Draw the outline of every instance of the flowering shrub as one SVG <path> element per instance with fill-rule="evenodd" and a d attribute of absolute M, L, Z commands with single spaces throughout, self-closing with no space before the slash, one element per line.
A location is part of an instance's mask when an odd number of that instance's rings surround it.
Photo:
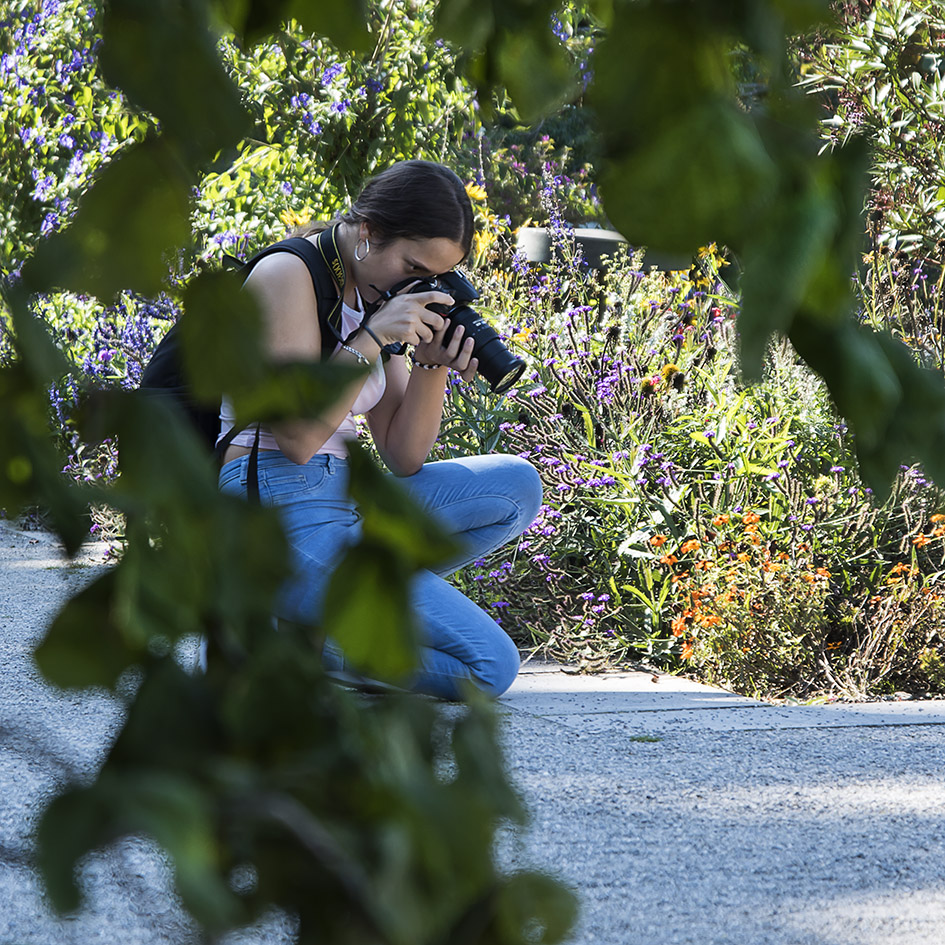
<path fill-rule="evenodd" d="M 836 416 L 824 389 L 784 343 L 770 350 L 763 384 L 745 388 L 737 373 L 736 300 L 719 277 L 725 263 L 711 246 L 689 272 L 640 272 L 637 254 L 626 253 L 602 273 L 589 272 L 573 256 L 548 267 L 531 267 L 519 258 L 479 273 L 488 290 L 482 308 L 530 364 L 529 380 L 497 403 L 482 386 L 451 388 L 454 407 L 441 440 L 444 454 L 498 447 L 530 459 L 543 474 L 546 504 L 513 553 L 477 563 L 461 576 L 467 590 L 520 640 L 590 668 L 639 659 L 757 694 L 807 696 L 823 691 L 874 692 L 886 685 L 935 686 L 926 654 L 939 652 L 941 600 L 938 584 L 945 558 L 940 520 L 941 495 L 914 469 L 904 469 L 892 497 L 878 506 L 855 472 L 850 435 Z"/>
<path fill-rule="evenodd" d="M 75 0 L 9 0 L 0 7 L 0 185 L 0 266 L 6 273 L 16 268 L 29 254 L 39 238 L 63 226 L 96 169 L 134 140 L 142 137 L 150 124 L 147 118 L 133 114 L 119 94 L 104 85 L 96 58 L 99 44 L 97 4 Z"/>
<path fill-rule="evenodd" d="M 935 248 L 945 246 L 945 195 L 942 191 L 940 170 L 945 162 L 945 54 L 945 14 L 937 0 L 892 0 L 872 5 L 866 13 L 848 12 L 824 41 L 811 47 L 803 71 L 805 84 L 824 95 L 829 115 L 823 121 L 824 137 L 834 147 L 855 135 L 866 136 L 874 148 L 872 206 L 877 248 L 935 256 Z"/>

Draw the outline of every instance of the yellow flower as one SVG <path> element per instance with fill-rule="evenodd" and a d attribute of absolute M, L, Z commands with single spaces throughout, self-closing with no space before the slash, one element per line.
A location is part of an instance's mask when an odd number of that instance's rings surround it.
<path fill-rule="evenodd" d="M 466 185 L 465 190 L 471 201 L 478 202 L 485 202 L 487 198 L 487 191 L 481 186 L 471 183 Z"/>
<path fill-rule="evenodd" d="M 312 218 L 312 212 L 309 208 L 305 208 L 301 211 L 287 209 L 280 214 L 280 219 L 285 226 L 292 228 L 296 228 L 307 224 Z"/>

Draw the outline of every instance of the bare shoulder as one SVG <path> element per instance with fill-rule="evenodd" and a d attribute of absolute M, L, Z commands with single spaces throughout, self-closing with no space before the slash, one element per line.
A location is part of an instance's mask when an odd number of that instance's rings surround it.
<path fill-rule="evenodd" d="M 314 290 L 310 273 L 304 261 L 291 252 L 276 252 L 263 257 L 253 267 L 244 285 L 256 294 L 268 296 L 272 293 L 290 295 L 296 294 L 307 296 L 309 300 L 314 300 Z"/>
<path fill-rule="evenodd" d="M 275 354 L 298 356 L 316 355 L 320 348 L 320 336 L 317 314 L 317 301 L 310 273 L 303 260 L 290 252 L 271 253 L 257 262 L 243 285 L 258 301 L 268 328 L 269 348 Z"/>

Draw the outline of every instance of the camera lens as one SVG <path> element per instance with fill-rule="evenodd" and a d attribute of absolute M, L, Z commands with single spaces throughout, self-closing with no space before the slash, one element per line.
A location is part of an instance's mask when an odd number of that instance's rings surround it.
<path fill-rule="evenodd" d="M 494 328 L 482 317 L 468 306 L 458 305 L 442 313 L 451 321 L 444 338 L 444 344 L 448 344 L 458 324 L 463 325 L 466 338 L 473 338 L 473 356 L 479 360 L 478 372 L 488 381 L 493 392 L 501 393 L 507 390 L 517 382 L 526 367 L 524 360 L 513 355 L 502 342 Z"/>

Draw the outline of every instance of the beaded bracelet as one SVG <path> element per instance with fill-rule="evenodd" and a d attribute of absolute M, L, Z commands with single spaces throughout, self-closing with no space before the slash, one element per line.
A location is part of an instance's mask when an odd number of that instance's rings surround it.
<path fill-rule="evenodd" d="M 424 370 L 436 370 L 446 365 L 424 363 L 418 360 L 413 352 L 411 352 L 411 360 L 414 365 Z"/>
<path fill-rule="evenodd" d="M 370 362 L 367 357 L 357 350 L 347 344 L 341 343 L 340 346 L 341 349 L 348 352 L 356 357 L 359 362 L 364 365 L 370 367 Z"/>

